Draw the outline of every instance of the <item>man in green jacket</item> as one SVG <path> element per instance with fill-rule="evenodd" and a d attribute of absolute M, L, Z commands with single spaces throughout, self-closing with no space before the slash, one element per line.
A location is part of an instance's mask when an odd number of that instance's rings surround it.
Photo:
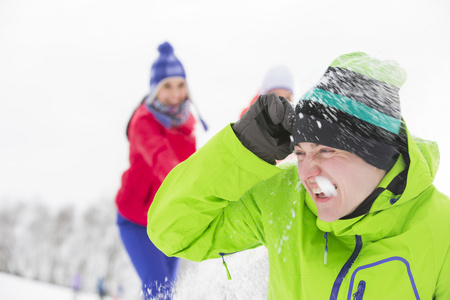
<path fill-rule="evenodd" d="M 407 78 L 404 70 L 394 62 L 378 60 L 360 52 L 340 56 L 331 64 L 319 82 L 302 97 L 294 110 L 285 99 L 274 94 L 263 95 L 239 121 L 226 127 L 190 158 L 175 168 L 162 184 L 148 213 L 148 234 L 153 243 L 167 255 L 198 261 L 218 257 L 263 245 L 268 249 L 269 263 L 268 299 L 450 299 L 450 200 L 433 186 L 433 180 L 440 160 L 436 143 L 413 139 L 401 117 L 399 97 L 399 89 Z M 274 165 L 275 160 L 283 159 L 292 149 L 297 154 L 297 164 Z"/>

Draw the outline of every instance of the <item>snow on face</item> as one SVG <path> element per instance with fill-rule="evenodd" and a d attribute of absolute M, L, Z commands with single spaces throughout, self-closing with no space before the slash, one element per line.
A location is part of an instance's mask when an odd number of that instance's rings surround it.
<path fill-rule="evenodd" d="M 335 196 L 337 195 L 337 192 L 335 187 L 326 177 L 320 176 L 316 176 L 315 179 L 322 192 L 323 193 L 324 193 L 326 197 Z"/>

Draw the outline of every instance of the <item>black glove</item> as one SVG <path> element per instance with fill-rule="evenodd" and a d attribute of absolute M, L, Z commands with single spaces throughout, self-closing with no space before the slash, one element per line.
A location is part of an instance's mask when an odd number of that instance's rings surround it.
<path fill-rule="evenodd" d="M 237 137 L 246 148 L 262 159 L 271 164 L 275 164 L 277 160 L 281 160 L 288 156 L 291 152 L 290 145 L 290 136 L 292 132 L 294 113 L 294 109 L 287 99 L 283 97 L 278 97 L 275 92 L 270 94 L 262 95 L 252 104 L 248 110 L 232 127 Z"/>

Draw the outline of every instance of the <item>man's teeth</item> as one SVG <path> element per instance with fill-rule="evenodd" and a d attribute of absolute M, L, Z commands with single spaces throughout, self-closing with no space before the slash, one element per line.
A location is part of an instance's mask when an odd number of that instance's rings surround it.
<path fill-rule="evenodd" d="M 316 194 L 321 194 L 322 192 L 320 188 L 319 187 L 316 187 L 312 188 L 313 193 Z"/>
<path fill-rule="evenodd" d="M 325 193 L 318 187 L 314 187 L 312 188 L 311 189 L 314 194 L 320 194 Z M 334 189 L 337 189 L 336 185 L 335 187 L 334 185 Z"/>
<path fill-rule="evenodd" d="M 324 193 L 319 189 L 314 189 L 313 192 L 317 197 L 321 198 L 325 198 L 329 196 L 330 195 L 327 195 Z"/>

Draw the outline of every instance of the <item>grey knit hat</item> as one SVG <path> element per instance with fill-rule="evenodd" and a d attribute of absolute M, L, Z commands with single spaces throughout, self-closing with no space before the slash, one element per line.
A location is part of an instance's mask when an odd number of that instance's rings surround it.
<path fill-rule="evenodd" d="M 380 169 L 388 170 L 395 164 L 399 151 L 399 136 L 402 123 L 399 95 L 399 90 L 406 79 L 406 73 L 397 63 L 390 61 L 383 61 L 373 58 L 362 52 L 356 52 L 340 56 L 332 62 L 319 82 L 302 96 L 296 106 L 293 131 L 293 143 L 310 142 L 344 150 L 355 154 L 370 164 Z"/>

